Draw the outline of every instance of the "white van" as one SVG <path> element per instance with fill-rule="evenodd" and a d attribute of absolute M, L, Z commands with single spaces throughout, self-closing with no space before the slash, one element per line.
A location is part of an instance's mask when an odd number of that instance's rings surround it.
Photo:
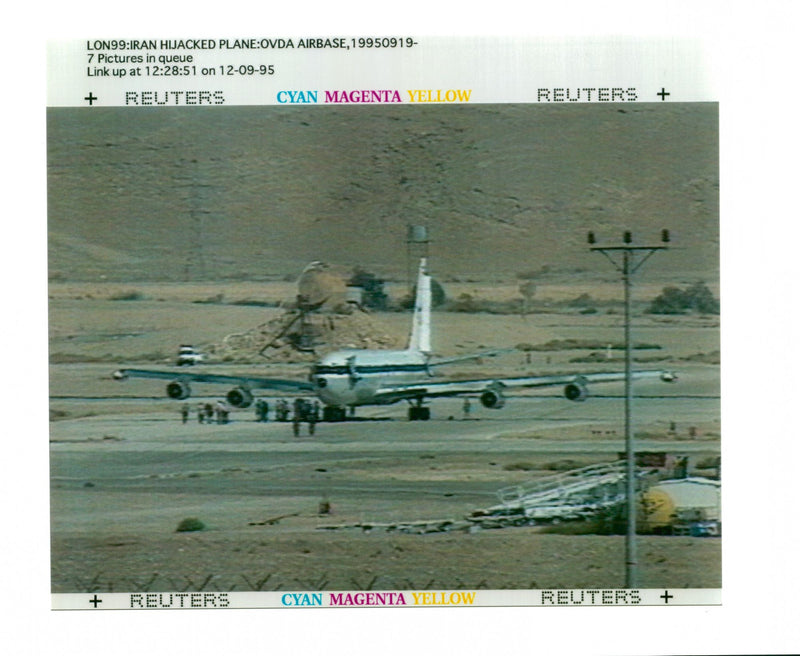
<path fill-rule="evenodd" d="M 176 365 L 178 366 L 192 366 L 205 360 L 205 355 L 197 350 L 191 345 L 180 345 Z"/>

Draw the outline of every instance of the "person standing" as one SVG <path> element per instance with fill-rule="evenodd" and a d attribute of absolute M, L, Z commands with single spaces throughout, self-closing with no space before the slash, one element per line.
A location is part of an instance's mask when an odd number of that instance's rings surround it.
<path fill-rule="evenodd" d="M 309 434 L 314 436 L 316 424 L 319 420 L 319 403 L 314 401 L 314 404 L 307 408 L 307 417 L 309 428 Z"/>
<path fill-rule="evenodd" d="M 215 406 L 216 422 L 219 426 L 224 423 L 224 417 L 225 407 L 222 401 L 218 401 Z"/>

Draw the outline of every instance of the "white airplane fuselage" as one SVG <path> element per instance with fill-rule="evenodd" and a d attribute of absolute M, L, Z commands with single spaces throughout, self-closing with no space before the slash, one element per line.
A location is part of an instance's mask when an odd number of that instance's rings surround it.
<path fill-rule="evenodd" d="M 431 376 L 427 362 L 427 356 L 420 351 L 410 350 L 378 351 L 354 349 L 334 352 L 323 357 L 312 367 L 310 379 L 320 400 L 327 405 L 345 407 L 393 403 L 397 400 L 383 401 L 376 399 L 376 391 L 390 384 L 398 384 L 419 382 Z"/>

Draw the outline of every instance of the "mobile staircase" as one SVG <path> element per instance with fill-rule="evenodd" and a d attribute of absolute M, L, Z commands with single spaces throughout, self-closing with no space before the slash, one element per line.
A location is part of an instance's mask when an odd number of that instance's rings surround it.
<path fill-rule="evenodd" d="M 484 510 L 475 511 L 468 519 L 486 528 L 514 525 L 527 525 L 593 518 L 604 511 L 620 507 L 625 503 L 626 472 L 624 460 L 584 467 L 537 479 L 528 483 L 505 487 L 497 491 L 500 504 Z M 648 472 L 637 472 L 637 483 L 641 486 L 643 477 Z"/>

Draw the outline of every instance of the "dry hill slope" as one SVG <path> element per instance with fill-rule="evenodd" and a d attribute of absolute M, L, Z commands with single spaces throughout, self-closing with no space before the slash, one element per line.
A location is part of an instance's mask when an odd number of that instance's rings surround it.
<path fill-rule="evenodd" d="M 429 224 L 436 273 L 444 279 L 455 276 L 498 280 L 546 266 L 559 277 L 611 275 L 586 249 L 583 236 L 588 228 L 615 238 L 628 226 L 645 239 L 663 226 L 671 228 L 676 246 L 667 258 L 656 258 L 648 270 L 659 279 L 716 281 L 718 266 L 718 105 L 665 103 L 558 106 L 519 105 L 399 106 L 283 108 L 274 107 L 49 109 L 48 114 L 48 161 L 50 274 L 56 279 L 166 280 L 275 277 L 299 272 L 310 259 L 350 266 L 360 264 L 383 275 L 402 278 L 406 273 L 405 226 L 409 223 Z"/>

